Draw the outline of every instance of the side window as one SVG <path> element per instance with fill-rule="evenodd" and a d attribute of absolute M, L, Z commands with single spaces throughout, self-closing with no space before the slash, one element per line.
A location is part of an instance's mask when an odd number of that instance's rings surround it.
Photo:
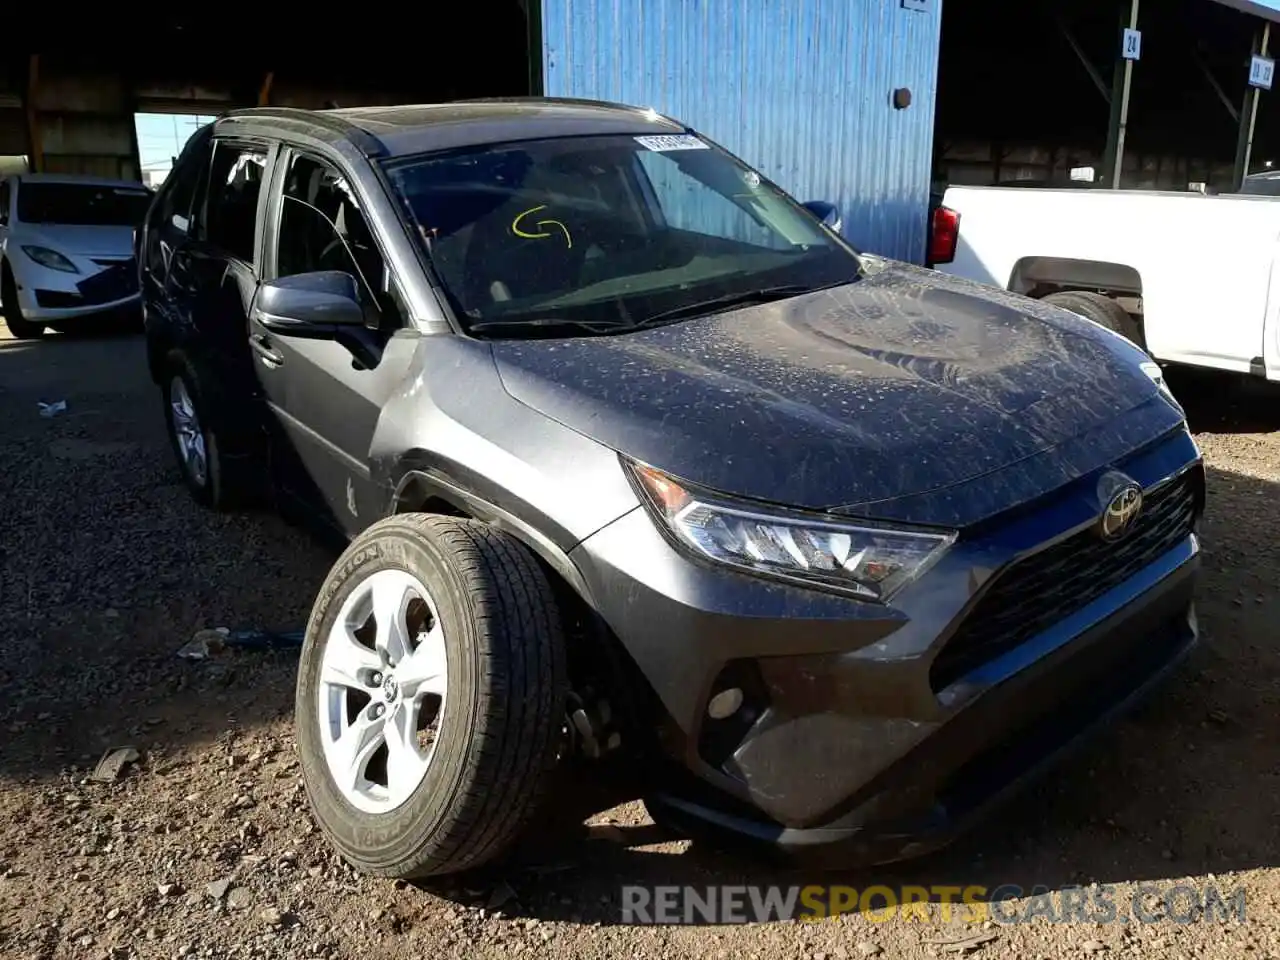
<path fill-rule="evenodd" d="M 639 164 L 651 184 L 663 218 L 670 227 L 753 244 L 769 248 L 784 248 L 787 244 L 782 236 L 755 219 L 748 211 L 723 194 L 698 181 L 662 152 L 639 152 Z M 751 201 L 755 184 L 741 183 L 743 199 Z"/>
<path fill-rule="evenodd" d="M 304 155 L 294 155 L 290 162 L 282 194 L 277 242 L 276 275 L 282 277 L 317 271 L 334 270 L 353 274 L 364 292 L 368 309 L 376 313 L 384 326 L 400 326 L 403 322 L 403 315 L 388 270 L 356 197 L 345 178 L 328 164 Z"/>
<path fill-rule="evenodd" d="M 156 214 L 159 219 L 158 225 L 170 225 L 182 230 L 184 225 L 189 228 L 192 206 L 198 181 L 208 164 L 211 144 L 203 149 L 196 151 L 181 160 L 171 173 L 169 182 L 164 184 L 160 201 L 156 207 Z"/>
<path fill-rule="evenodd" d="M 10 204 L 10 184 L 7 179 L 0 181 L 0 225 L 8 225 Z"/>
<path fill-rule="evenodd" d="M 148 248 L 145 253 L 148 270 L 161 277 L 167 268 L 168 258 L 172 251 L 172 230 L 189 235 L 196 188 L 208 166 L 212 144 L 207 141 L 202 145 L 195 145 L 181 157 L 160 189 L 159 195 L 151 210 L 151 218 L 148 224 Z"/>
<path fill-rule="evenodd" d="M 232 256 L 250 263 L 254 261 L 254 238 L 258 205 L 266 166 L 267 152 L 265 147 L 217 141 L 215 145 L 205 193 L 203 219 L 197 226 L 201 238 Z"/>

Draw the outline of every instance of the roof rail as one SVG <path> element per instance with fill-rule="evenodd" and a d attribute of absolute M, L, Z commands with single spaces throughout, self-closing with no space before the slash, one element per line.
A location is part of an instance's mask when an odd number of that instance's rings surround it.
<path fill-rule="evenodd" d="M 512 104 L 531 103 L 547 103 L 584 106 L 593 106 L 635 113 L 648 114 L 657 110 L 627 103 L 589 98 L 520 96 L 498 97 L 470 98 L 449 102 L 456 103 L 508 103 Z M 657 114 L 664 119 L 673 119 L 662 114 Z"/>
<path fill-rule="evenodd" d="M 385 145 L 377 138 L 364 129 L 343 119 L 324 112 L 290 107 L 256 107 L 239 109 L 222 117 L 222 121 L 251 120 L 257 118 L 267 119 L 290 120 L 322 128 L 344 137 L 369 157 L 384 156 L 387 152 Z"/>

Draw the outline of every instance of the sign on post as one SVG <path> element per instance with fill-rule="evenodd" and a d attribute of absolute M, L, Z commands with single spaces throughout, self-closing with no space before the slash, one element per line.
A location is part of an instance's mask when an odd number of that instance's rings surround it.
<path fill-rule="evenodd" d="M 1270 90 L 1273 84 L 1275 61 L 1266 57 L 1254 55 L 1251 60 L 1249 79 L 1249 84 L 1254 87 Z"/>
<path fill-rule="evenodd" d="M 1122 55 L 1125 60 L 1140 60 L 1142 34 L 1140 30 L 1125 27 L 1122 42 Z"/>

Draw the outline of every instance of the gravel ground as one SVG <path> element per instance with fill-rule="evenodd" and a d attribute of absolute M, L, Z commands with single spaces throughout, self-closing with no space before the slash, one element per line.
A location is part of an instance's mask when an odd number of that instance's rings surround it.
<path fill-rule="evenodd" d="M 1205 642 L 1187 667 L 1144 708 L 1020 800 L 1000 818 L 940 856 L 885 871 L 802 877 L 667 839 L 627 796 L 567 783 L 558 821 L 503 871 L 456 886 L 421 887 L 359 878 L 331 856 L 309 818 L 291 742 L 293 658 L 284 653 L 230 652 L 202 664 L 180 661 L 174 651 L 202 627 L 299 627 L 333 555 L 269 515 L 218 517 L 195 508 L 178 482 L 138 338 L 11 340 L 0 326 L 0 845 L 0 955 L 6 958 L 259 957 L 491 957 L 554 952 L 565 957 L 716 958 L 979 957 L 1280 957 L 1280 823 L 1274 803 L 1280 781 L 1280 656 L 1276 655 L 1280 402 L 1210 377 L 1176 379 L 1212 471 L 1200 610 Z M 619 924 L 619 885 L 745 883 L 1016 884 L 1026 890 L 1112 883 L 1122 905 L 1139 885 L 1209 884 L 1246 893 L 1246 922 L 1210 917 L 1138 923 L 947 924 L 935 904 L 930 924 L 854 914 L 825 922 L 642 928 Z M 88 774 L 104 751 L 120 745 L 140 751 L 117 782 L 96 782 Z M 39 417 L 38 403 L 65 399 L 69 409 L 53 419 Z M 936 943 L 978 935 L 984 943 Z"/>

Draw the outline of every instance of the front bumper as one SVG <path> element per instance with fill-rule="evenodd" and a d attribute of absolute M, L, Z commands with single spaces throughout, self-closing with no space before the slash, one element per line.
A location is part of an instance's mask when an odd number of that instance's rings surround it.
<path fill-rule="evenodd" d="M 72 320 L 93 315 L 131 309 L 140 303 L 136 261 L 130 257 L 107 257 L 83 260 L 94 272 L 71 273 L 49 269 L 28 259 L 15 257 L 12 266 L 20 306 L 25 318 L 31 321 L 50 323 Z"/>
<path fill-rule="evenodd" d="M 688 560 L 666 541 L 643 510 L 634 511 L 584 542 L 574 553 L 598 608 L 644 674 L 659 702 L 659 735 L 666 768 L 648 802 L 685 830 L 763 844 L 773 849 L 868 863 L 914 856 L 945 843 L 1073 743 L 1150 686 L 1192 647 L 1197 635 L 1192 599 L 1200 546 L 1194 534 L 1151 512 L 1168 530 L 1139 563 L 1098 565 L 1098 575 L 1110 577 L 1075 608 L 1052 607 L 1049 622 L 1035 622 L 1034 632 L 976 656 L 956 657 L 953 645 L 991 639 L 973 627 L 987 601 L 1037 559 L 1073 553 L 1099 514 L 1098 477 L 1090 474 L 1034 507 L 969 533 L 924 578 L 903 590 L 889 607 L 763 581 Z M 1150 491 L 1176 489 L 1202 507 L 1203 472 L 1193 440 L 1182 430 L 1115 466 Z M 706 709 L 711 696 L 730 685 L 744 691 L 744 706 L 726 720 L 712 720 Z M 1005 609 L 1023 617 L 1016 600 L 1005 600 Z"/>

